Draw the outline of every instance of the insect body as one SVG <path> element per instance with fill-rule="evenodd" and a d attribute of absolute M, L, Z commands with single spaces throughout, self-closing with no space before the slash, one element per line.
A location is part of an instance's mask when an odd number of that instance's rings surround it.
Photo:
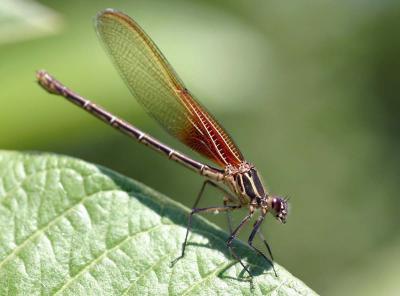
<path fill-rule="evenodd" d="M 272 213 L 280 222 L 285 223 L 287 214 L 287 203 L 285 199 L 267 193 L 254 166 L 246 161 L 230 136 L 214 118 L 191 94 L 154 43 L 133 19 L 122 13 L 108 8 L 96 16 L 96 30 L 112 60 L 131 92 L 149 114 L 156 120 L 172 135 L 191 148 L 215 163 L 219 167 L 213 167 L 197 161 L 169 147 L 130 124 L 70 90 L 45 71 L 37 71 L 37 78 L 40 85 L 50 93 L 60 95 L 116 129 L 188 168 L 193 170 L 206 178 L 189 216 L 187 231 L 180 258 L 184 256 L 193 214 L 208 212 L 229 212 L 241 208 L 248 208 L 249 212 L 237 227 L 232 231 L 227 244 L 233 255 L 250 275 L 252 274 L 232 249 L 232 243 L 242 228 L 252 217 L 255 211 L 259 210 L 260 214 L 254 225 L 248 241 L 249 245 L 269 263 L 268 258 L 252 245 L 255 234 L 259 233 L 273 259 L 270 250 L 259 229 L 267 213 Z M 199 209 L 197 206 L 206 185 L 213 185 L 224 193 L 223 205 Z M 225 189 L 218 184 L 225 184 L 230 190 Z"/>

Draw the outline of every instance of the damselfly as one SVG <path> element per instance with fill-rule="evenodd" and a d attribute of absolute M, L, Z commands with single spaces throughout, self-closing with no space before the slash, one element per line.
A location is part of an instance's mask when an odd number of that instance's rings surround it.
<path fill-rule="evenodd" d="M 269 246 L 259 230 L 268 212 L 272 213 L 281 223 L 285 223 L 287 214 L 287 201 L 283 198 L 269 194 L 265 189 L 255 167 L 244 159 L 242 154 L 228 134 L 210 113 L 194 98 L 154 43 L 135 21 L 125 14 L 108 8 L 96 16 L 96 29 L 98 34 L 115 65 L 131 92 L 149 114 L 155 119 L 172 135 L 191 148 L 215 163 L 219 167 L 213 167 L 197 161 L 169 147 L 130 124 L 122 120 L 67 88 L 45 71 L 37 71 L 37 79 L 41 86 L 49 92 L 63 97 L 125 134 L 136 139 L 141 143 L 165 155 L 169 158 L 194 171 L 206 178 L 196 199 L 188 219 L 187 231 L 179 259 L 184 256 L 193 214 L 212 212 L 229 212 L 242 208 L 248 208 L 248 213 L 234 230 L 230 229 L 230 236 L 226 243 L 231 253 L 251 276 L 250 271 L 235 252 L 232 245 L 239 232 L 250 220 L 258 209 L 259 215 L 255 222 L 248 240 L 249 246 L 273 266 L 267 256 L 253 245 L 254 235 L 259 234 L 273 260 Z M 204 208 L 197 208 L 199 202 L 207 185 L 211 185 L 219 189 L 223 194 L 223 205 Z"/>

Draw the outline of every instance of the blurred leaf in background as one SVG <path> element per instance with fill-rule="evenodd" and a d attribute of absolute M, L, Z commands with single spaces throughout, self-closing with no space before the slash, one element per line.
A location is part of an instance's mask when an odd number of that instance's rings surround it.
<path fill-rule="evenodd" d="M 92 23 L 95 14 L 108 6 L 123 11 L 134 18 L 154 40 L 189 88 L 223 124 L 232 135 L 248 160 L 256 164 L 271 192 L 291 195 L 291 213 L 287 224 L 282 226 L 269 219 L 264 229 L 278 261 L 315 290 L 325 295 L 340 295 L 350 290 L 361 295 L 375 295 L 381 285 L 388 289 L 386 294 L 394 293 L 396 269 L 392 267 L 390 254 L 400 246 L 399 218 L 400 201 L 397 197 L 400 175 L 399 142 L 400 114 L 399 51 L 400 5 L 399 1 L 357 1 L 335 2 L 301 0 L 296 2 L 270 1 L 171 1 L 67 1 L 36 1 L 58 17 L 59 29 L 57 34 L 4 43 L 0 47 L 0 73 L 1 101 L 0 148 L 5 149 L 51 151 L 70 155 L 104 165 L 137 179 L 187 205 L 191 206 L 203 180 L 129 140 L 59 98 L 44 93 L 34 82 L 34 70 L 45 68 L 68 86 L 165 142 L 187 153 L 191 152 L 164 133 L 139 107 L 119 77 L 96 38 Z M 213 205 L 219 201 L 211 189 L 203 205 Z M 9 17 L 1 5 L 0 25 Z M 384 281 L 370 281 L 371 277 L 386 276 Z M 211 218 L 225 228 L 225 219 Z M 24 22 L 31 24 L 29 13 Z M 29 8 L 20 7 L 20 15 Z"/>
<path fill-rule="evenodd" d="M 60 18 L 56 13 L 45 6 L 33 1 L 23 0 L 4 0 L 0 2 L 0 44 L 4 43 L 21 41 L 27 39 L 37 38 L 41 36 L 58 33 L 61 28 Z"/>

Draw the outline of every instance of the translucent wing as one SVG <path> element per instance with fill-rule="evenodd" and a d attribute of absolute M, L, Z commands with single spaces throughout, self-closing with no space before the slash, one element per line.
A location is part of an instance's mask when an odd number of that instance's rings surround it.
<path fill-rule="evenodd" d="M 221 166 L 231 165 L 238 166 L 243 160 L 243 156 L 231 138 L 217 122 L 188 91 L 178 76 L 154 43 L 133 19 L 123 13 L 108 9 L 98 14 L 96 20 L 96 27 L 98 35 L 103 42 L 114 63 L 131 91 L 138 101 L 144 106 L 145 110 L 163 126 L 168 132 L 193 149 Z"/>

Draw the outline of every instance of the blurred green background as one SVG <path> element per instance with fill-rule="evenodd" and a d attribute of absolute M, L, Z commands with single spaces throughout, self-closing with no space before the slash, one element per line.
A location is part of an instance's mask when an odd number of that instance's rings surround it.
<path fill-rule="evenodd" d="M 400 273 L 399 190 L 400 172 L 399 102 L 400 2 L 396 1 L 243 1 L 238 0 L 202 1 L 23 1 L 3 0 L 0 5 L 0 149 L 47 151 L 65 154 L 106 166 L 142 182 L 190 207 L 201 185 L 201 178 L 132 141 L 58 97 L 48 95 L 35 84 L 34 70 L 45 68 L 74 90 L 130 121 L 152 135 L 173 146 L 201 159 L 168 135 L 147 116 L 127 90 L 98 41 L 93 28 L 92 19 L 99 10 L 110 7 L 122 10 L 137 20 L 158 45 L 193 93 L 208 107 L 231 134 L 248 160 L 256 164 L 271 192 L 291 196 L 291 210 L 287 225 L 280 225 L 270 217 L 262 230 L 268 238 L 277 261 L 319 293 L 326 295 L 398 295 Z M 221 204 L 217 192 L 210 190 L 202 206 Z M 209 218 L 226 228 L 224 216 Z M 234 217 L 236 221 L 243 216 L 243 212 Z"/>

